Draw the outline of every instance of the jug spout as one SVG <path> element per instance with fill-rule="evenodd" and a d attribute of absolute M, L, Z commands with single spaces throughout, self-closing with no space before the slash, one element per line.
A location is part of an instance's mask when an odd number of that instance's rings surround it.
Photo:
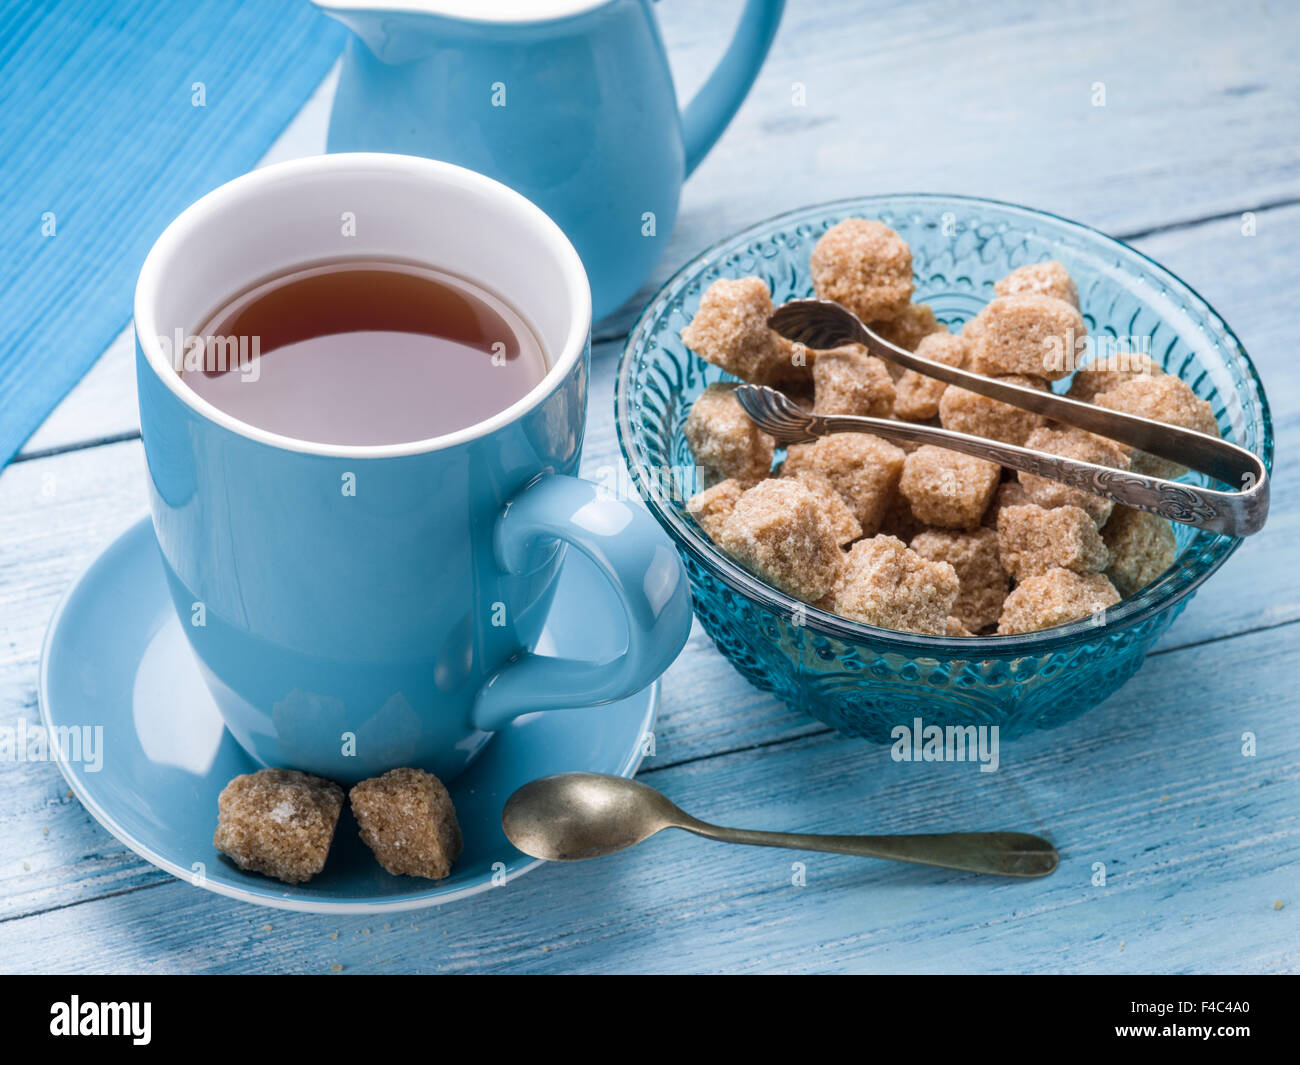
<path fill-rule="evenodd" d="M 396 65 L 430 57 L 438 49 L 469 38 L 481 38 L 497 31 L 549 23 L 561 23 L 609 4 L 614 0 L 311 0 L 317 7 L 349 28 L 376 58 L 387 64 Z"/>
<path fill-rule="evenodd" d="M 454 31 L 455 19 L 440 34 L 437 24 L 445 18 L 431 10 L 435 4 L 406 3 L 396 0 L 386 3 L 374 3 L 369 0 L 311 0 L 318 8 L 347 27 L 361 44 L 381 62 L 396 65 L 424 58 L 433 53 L 435 37 L 440 36 L 445 40 L 448 33 Z"/>

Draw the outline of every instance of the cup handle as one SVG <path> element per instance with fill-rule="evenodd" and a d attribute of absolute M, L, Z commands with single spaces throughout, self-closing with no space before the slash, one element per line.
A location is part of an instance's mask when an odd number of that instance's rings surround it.
<path fill-rule="evenodd" d="M 547 474 L 530 484 L 507 504 L 494 526 L 494 548 L 499 566 L 511 573 L 525 572 L 556 549 L 556 541 L 564 541 L 584 553 L 610 581 L 627 614 L 628 646 L 621 654 L 605 662 L 523 653 L 502 667 L 479 691 L 471 714 L 474 727 L 492 732 L 519 715 L 543 710 L 597 705 L 622 699 L 644 688 L 666 670 L 679 653 L 689 635 L 692 611 L 684 566 L 671 542 L 645 510 L 625 502 L 604 498 L 596 485 L 570 476 Z"/>
<path fill-rule="evenodd" d="M 731 43 L 710 76 L 685 109 L 682 116 L 686 176 L 690 175 L 721 135 L 743 102 L 759 71 L 772 43 L 782 16 L 785 0 L 748 0 Z"/>

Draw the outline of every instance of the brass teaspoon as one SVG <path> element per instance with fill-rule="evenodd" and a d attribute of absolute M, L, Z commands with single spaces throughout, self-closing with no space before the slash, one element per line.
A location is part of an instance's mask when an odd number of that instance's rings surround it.
<path fill-rule="evenodd" d="M 632 846 L 667 828 L 678 828 L 721 842 L 847 854 L 1009 877 L 1040 877 L 1052 873 L 1060 861 L 1056 849 L 1043 838 L 1019 832 L 990 832 L 862 836 L 783 833 L 727 828 L 705 823 L 684 812 L 654 788 L 634 780 L 603 774 L 571 772 L 542 777 L 522 786 L 507 800 L 502 817 L 503 829 L 513 845 L 530 856 L 553 861 L 573 861 L 605 856 Z"/>

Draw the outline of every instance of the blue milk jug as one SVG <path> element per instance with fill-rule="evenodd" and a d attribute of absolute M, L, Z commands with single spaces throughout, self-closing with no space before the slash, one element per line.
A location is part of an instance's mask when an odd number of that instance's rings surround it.
<path fill-rule="evenodd" d="M 675 222 L 681 186 L 727 126 L 751 86 L 775 34 L 785 0 L 748 0 L 733 39 L 714 71 L 684 111 L 679 112 L 668 61 L 649 0 L 316 0 L 317 5 L 354 31 L 344 55 L 328 136 L 329 152 L 378 151 L 433 157 L 486 174 L 520 191 L 554 218 L 577 248 L 590 279 L 596 318 L 611 312 L 631 296 L 653 268 Z"/>

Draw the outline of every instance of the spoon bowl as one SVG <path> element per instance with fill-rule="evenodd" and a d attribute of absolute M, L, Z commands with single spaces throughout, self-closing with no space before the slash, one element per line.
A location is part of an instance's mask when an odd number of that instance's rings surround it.
<path fill-rule="evenodd" d="M 608 855 L 627 848 L 685 819 L 681 811 L 658 791 L 635 780 L 597 773 L 571 772 L 543 777 L 527 783 L 512 794 L 503 811 L 502 822 L 508 840 L 527 855 L 551 861 L 576 861 Z"/>

